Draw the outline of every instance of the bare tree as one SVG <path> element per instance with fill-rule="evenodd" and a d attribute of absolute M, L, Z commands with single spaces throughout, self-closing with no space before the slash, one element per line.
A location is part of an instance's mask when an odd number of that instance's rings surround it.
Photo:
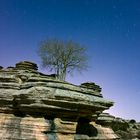
<path fill-rule="evenodd" d="M 41 58 L 42 62 L 42 66 L 47 68 L 51 71 L 54 71 L 57 75 L 59 80 L 65 80 L 67 72 L 68 73 L 70 73 L 76 70 L 80 71 L 87 68 L 87 57 L 85 52 L 85 48 L 83 47 L 79 44 L 72 41 L 63 41 L 55 39 L 51 39 L 53 40 L 46 40 L 42 41 L 38 51 L 38 53 Z"/>

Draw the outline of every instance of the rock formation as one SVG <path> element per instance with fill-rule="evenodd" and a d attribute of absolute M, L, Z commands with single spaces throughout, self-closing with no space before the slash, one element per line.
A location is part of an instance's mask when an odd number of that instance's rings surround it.
<path fill-rule="evenodd" d="M 107 113 L 104 113 L 100 114 L 96 122 L 97 124 L 101 124 L 103 126 L 112 128 L 116 134 L 120 137 L 120 140 L 140 140 L 140 123 L 139 123 L 134 120 L 126 120 L 121 118 L 115 117 Z"/>
<path fill-rule="evenodd" d="M 69 140 L 88 140 L 86 139 L 95 140 L 93 139 L 99 140 L 103 139 L 108 140 L 118 139 L 118 137 L 111 128 L 103 127 L 95 122 L 100 114 L 105 110 L 112 106 L 114 102 L 104 99 L 101 93 L 101 88 L 95 84 L 90 82 L 84 83 L 79 86 L 57 80 L 54 75 L 46 75 L 41 73 L 37 71 L 37 65 L 34 63 L 26 61 L 22 61 L 24 62 L 17 63 L 15 67 L 10 67 L 6 68 L 0 67 L 0 139 L 5 140 L 9 139 L 12 140 L 18 139 L 23 140 L 64 140 L 62 139 Z"/>

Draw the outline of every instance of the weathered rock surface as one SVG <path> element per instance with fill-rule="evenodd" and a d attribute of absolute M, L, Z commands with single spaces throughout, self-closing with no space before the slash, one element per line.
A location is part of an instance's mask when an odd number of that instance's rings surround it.
<path fill-rule="evenodd" d="M 127 120 L 120 118 L 115 117 L 107 113 L 103 113 L 101 114 L 100 114 L 96 122 L 99 124 L 101 124 L 103 126 L 112 128 L 117 135 L 122 139 L 120 140 L 131 140 L 135 139 L 139 140 L 140 138 L 140 123 L 138 123 L 134 120 Z"/>
<path fill-rule="evenodd" d="M 23 140 L 90 140 L 110 140 L 117 139 L 118 137 L 114 132 L 112 129 L 105 127 L 101 127 L 101 126 L 94 123 L 87 124 L 83 124 L 83 127 L 78 128 L 77 124 L 76 122 L 62 121 L 63 120 L 57 118 L 53 119 L 44 119 L 43 117 L 39 118 L 40 117 L 37 118 L 30 116 L 23 117 L 15 116 L 12 114 L 7 114 L 1 113 L 0 122 L 0 138 L 3 140 L 8 140 L 6 139 L 14 140 L 18 139 Z M 78 129 L 80 130 L 80 133 L 75 134 Z"/>
<path fill-rule="evenodd" d="M 5 69 L 1 66 L 0 73 L 0 138 L 5 140 L 6 139 L 19 139 L 23 140 L 26 139 L 49 140 L 61 140 L 65 139 L 69 140 L 78 139 L 84 140 L 89 139 L 116 139 L 118 138 L 110 128 L 102 127 L 99 125 L 90 123 L 90 121 L 95 121 L 100 113 L 113 105 L 113 102 L 108 100 L 104 99 L 101 93 L 101 88 L 93 83 L 83 84 L 81 86 L 77 86 L 66 82 L 59 81 L 52 76 L 43 74 L 37 71 L 37 65 L 31 62 L 23 61 L 24 62 L 17 63 L 15 67 L 9 67 Z"/>
<path fill-rule="evenodd" d="M 49 76 L 41 74 L 42 73 L 36 72 L 37 68 L 36 64 L 27 62 L 23 62 L 17 63 L 15 68 L 9 69 L 4 69 L 0 70 L 0 105 L 1 109 L 0 112 L 4 112 L 15 113 L 22 112 L 22 114 L 26 114 L 40 116 L 44 116 L 46 115 L 56 117 L 64 118 L 65 117 L 73 118 L 77 119 L 79 117 L 90 117 L 97 112 L 99 113 L 113 105 L 113 102 L 105 100 L 102 96 L 100 92 L 94 91 L 94 89 L 90 89 L 82 87 L 80 87 L 64 82 L 59 81 Z"/>

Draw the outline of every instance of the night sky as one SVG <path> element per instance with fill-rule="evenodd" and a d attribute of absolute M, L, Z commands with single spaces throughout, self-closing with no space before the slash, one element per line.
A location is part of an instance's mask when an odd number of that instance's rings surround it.
<path fill-rule="evenodd" d="M 140 48 L 140 0 L 0 0 L 0 65 L 5 67 L 14 66 L 17 62 L 25 60 L 36 62 L 40 68 L 39 70 L 47 74 L 47 71 L 41 69 L 40 64 L 40 59 L 37 54 L 37 49 L 41 40 L 49 38 L 56 38 L 64 40 L 74 40 L 87 48 L 87 53 L 89 57 L 89 69 L 81 74 L 75 73 L 67 78 L 68 81 L 78 85 L 81 83 L 88 81 L 92 81 L 101 86 L 103 95 L 105 98 L 113 100 L 115 102 L 114 106 L 108 111 L 112 114 L 127 119 L 135 119 L 140 122 Z"/>

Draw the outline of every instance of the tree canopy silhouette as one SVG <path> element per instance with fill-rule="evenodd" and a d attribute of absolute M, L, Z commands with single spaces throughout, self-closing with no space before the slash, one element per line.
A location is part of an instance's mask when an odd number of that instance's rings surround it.
<path fill-rule="evenodd" d="M 66 76 L 66 74 L 73 72 L 74 70 L 78 70 L 79 71 L 83 70 L 87 68 L 87 60 L 86 49 L 79 44 L 75 42 L 70 40 L 71 41 L 65 41 L 54 39 L 50 39 L 52 40 L 46 40 L 42 41 L 39 47 L 38 52 L 39 55 L 41 59 L 42 66 L 50 70 L 50 71 L 54 71 L 57 76 L 58 79 L 61 80 L 65 80 Z"/>

